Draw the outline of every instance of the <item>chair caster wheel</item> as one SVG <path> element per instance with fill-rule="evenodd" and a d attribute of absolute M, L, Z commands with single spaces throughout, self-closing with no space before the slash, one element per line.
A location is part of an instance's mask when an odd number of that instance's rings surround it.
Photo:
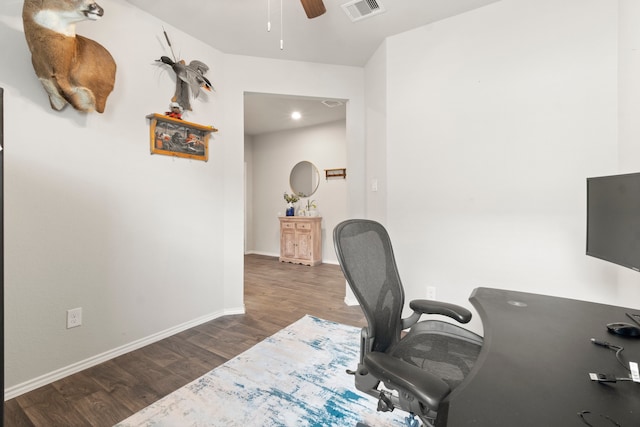
<path fill-rule="evenodd" d="M 417 418 L 414 417 L 416 416 L 412 414 L 404 419 L 407 427 L 419 427 L 419 422 Z"/>

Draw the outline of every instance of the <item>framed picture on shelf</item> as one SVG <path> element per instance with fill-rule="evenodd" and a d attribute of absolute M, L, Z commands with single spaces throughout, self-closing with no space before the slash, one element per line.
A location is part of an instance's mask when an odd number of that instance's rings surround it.
<path fill-rule="evenodd" d="M 210 133 L 218 131 L 214 127 L 197 124 L 159 114 L 152 114 L 146 117 L 150 119 L 150 138 L 151 154 L 159 154 L 192 159 L 204 161 L 208 161 L 208 145 Z"/>

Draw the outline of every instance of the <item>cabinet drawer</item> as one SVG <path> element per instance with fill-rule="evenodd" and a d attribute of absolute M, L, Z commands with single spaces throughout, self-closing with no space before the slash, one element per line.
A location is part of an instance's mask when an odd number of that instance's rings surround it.
<path fill-rule="evenodd" d="M 284 222 L 282 223 L 281 224 L 283 229 L 293 229 L 295 228 L 295 224 L 291 222 Z"/>
<path fill-rule="evenodd" d="M 310 230 L 311 228 L 311 224 L 309 223 L 297 223 L 296 226 L 297 230 L 298 229 Z"/>

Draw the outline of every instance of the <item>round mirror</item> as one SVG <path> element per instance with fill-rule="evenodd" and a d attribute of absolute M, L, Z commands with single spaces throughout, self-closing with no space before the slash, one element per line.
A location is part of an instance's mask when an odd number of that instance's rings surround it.
<path fill-rule="evenodd" d="M 305 161 L 301 161 L 292 168 L 290 175 L 290 185 L 293 192 L 302 197 L 309 197 L 314 194 L 318 187 L 319 183 L 319 171 L 311 162 Z"/>

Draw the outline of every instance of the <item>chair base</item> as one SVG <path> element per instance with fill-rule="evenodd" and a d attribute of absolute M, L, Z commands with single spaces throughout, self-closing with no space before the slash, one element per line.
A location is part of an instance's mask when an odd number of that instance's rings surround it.
<path fill-rule="evenodd" d="M 393 391 L 385 387 L 379 380 L 369 373 L 367 369 L 360 363 L 356 372 L 348 371 L 348 373 L 355 375 L 355 385 L 358 390 L 379 400 L 377 410 L 381 412 L 392 412 L 396 407 L 408 412 L 413 416 L 406 419 L 408 420 L 416 416 L 423 422 L 425 427 L 433 427 L 437 413 L 424 407 L 415 399 L 411 395 L 397 391 Z M 408 427 L 413 424 L 407 424 Z"/>

